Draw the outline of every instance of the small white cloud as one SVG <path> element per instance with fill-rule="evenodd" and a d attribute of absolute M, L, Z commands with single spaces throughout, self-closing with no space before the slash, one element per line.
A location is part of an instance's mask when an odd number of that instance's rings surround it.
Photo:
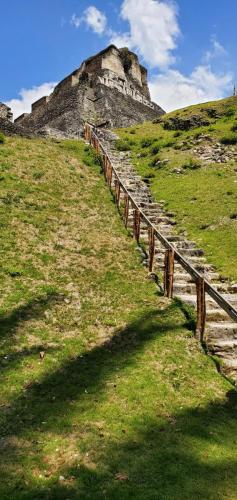
<path fill-rule="evenodd" d="M 58 82 L 47 82 L 39 86 L 35 86 L 30 89 L 22 89 L 19 93 L 19 98 L 10 100 L 5 103 L 11 108 L 15 119 L 22 114 L 31 112 L 31 104 L 39 99 L 44 96 L 51 94 Z"/>
<path fill-rule="evenodd" d="M 73 26 L 77 28 L 79 28 L 80 24 L 81 26 L 82 18 L 77 16 L 76 15 L 75 13 L 74 13 L 71 18 L 71 21 L 70 21 Z"/>
<path fill-rule="evenodd" d="M 101 35 L 106 32 L 107 23 L 107 19 L 104 13 L 102 12 L 94 6 L 89 6 L 83 13 L 81 17 L 75 15 L 74 13 L 71 19 L 71 23 L 74 27 L 79 28 L 79 26 L 83 23 L 84 23 L 93 31 L 98 34 Z"/>
<path fill-rule="evenodd" d="M 158 66 L 163 67 L 167 66 L 174 62 L 174 56 L 172 52 L 176 47 L 177 39 L 180 33 L 177 18 L 177 9 L 175 3 L 163 0 L 124 0 L 121 10 L 121 17 L 129 23 L 130 31 L 123 34 L 118 34 L 114 33 L 111 38 L 111 42 L 119 46 L 126 45 L 130 48 L 136 50 L 150 66 L 154 67 Z"/>
<path fill-rule="evenodd" d="M 149 83 L 152 99 L 161 105 L 166 111 L 170 111 L 190 105 L 218 99 L 222 98 L 229 93 L 232 87 L 232 76 L 230 73 L 224 74 L 218 74 L 212 71 L 211 66 L 198 65 L 189 76 L 185 76 L 177 70 L 169 70 L 163 73 L 153 77 Z"/>
<path fill-rule="evenodd" d="M 107 19 L 104 13 L 99 10 L 95 7 L 94 6 L 90 6 L 85 10 L 84 15 L 84 19 L 88 27 L 90 27 L 95 33 L 99 34 L 103 34 L 105 31 L 107 23 Z"/>
<path fill-rule="evenodd" d="M 212 59 L 216 59 L 226 57 L 228 57 L 228 53 L 226 50 L 216 38 L 216 37 L 213 36 L 211 39 L 211 49 L 207 51 L 206 52 L 203 59 L 204 63 L 209 63 Z"/>

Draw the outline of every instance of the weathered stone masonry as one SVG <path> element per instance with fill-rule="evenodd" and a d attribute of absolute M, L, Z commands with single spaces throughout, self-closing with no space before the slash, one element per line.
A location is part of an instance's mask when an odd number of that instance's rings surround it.
<path fill-rule="evenodd" d="M 32 105 L 32 113 L 19 116 L 15 122 L 37 133 L 61 134 L 67 136 L 76 136 L 80 134 L 85 121 L 89 122 L 98 127 L 124 127 L 154 119 L 164 113 L 160 107 L 151 101 L 147 80 L 147 70 L 139 64 L 137 56 L 126 48 L 118 49 L 112 45 L 103 51 L 83 62 L 80 67 L 58 84 L 51 95 L 40 99 Z"/>
<path fill-rule="evenodd" d="M 3 103 L 0 102 L 0 118 L 6 120 L 4 119 L 12 121 L 13 115 L 10 108 Z"/>

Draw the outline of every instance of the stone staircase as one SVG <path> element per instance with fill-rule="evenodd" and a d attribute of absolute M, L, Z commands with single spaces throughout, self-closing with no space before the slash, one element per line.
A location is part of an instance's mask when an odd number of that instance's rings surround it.
<path fill-rule="evenodd" d="M 175 231 L 175 225 L 174 214 L 165 211 L 163 202 L 154 202 L 149 187 L 136 172 L 130 160 L 128 153 L 120 152 L 115 148 L 115 136 L 109 132 L 98 131 L 99 139 L 104 149 L 109 156 L 112 164 L 121 181 L 143 212 L 155 226 L 192 266 L 203 275 L 222 296 L 237 309 L 237 286 L 222 278 L 206 260 L 203 250 L 197 247 L 194 242 L 189 240 Z M 209 353 L 218 356 L 220 360 L 220 370 L 237 384 L 237 324 L 228 315 L 213 299 L 206 294 L 206 317 L 205 340 Z M 174 296 L 186 303 L 196 308 L 196 286 L 190 275 L 183 269 L 181 265 L 175 262 L 174 281 Z M 155 273 L 164 272 L 164 259 L 165 249 L 156 238 L 155 253 Z M 146 246 L 148 243 L 148 231 L 145 223 L 141 221 L 141 240 Z M 128 226 L 133 227 L 133 212 L 131 207 L 129 211 Z M 147 257 L 144 253 L 144 264 L 148 264 Z"/>

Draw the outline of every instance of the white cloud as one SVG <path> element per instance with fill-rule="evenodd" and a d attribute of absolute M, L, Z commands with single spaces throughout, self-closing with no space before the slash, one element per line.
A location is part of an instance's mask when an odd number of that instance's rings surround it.
<path fill-rule="evenodd" d="M 211 39 L 211 49 L 205 52 L 203 60 L 205 63 L 209 63 L 212 59 L 216 59 L 226 57 L 228 56 L 228 52 L 226 50 L 216 38 L 214 35 Z"/>
<path fill-rule="evenodd" d="M 79 28 L 79 26 L 80 26 L 83 19 L 81 18 L 83 17 L 76 16 L 76 14 L 74 13 L 71 18 L 71 23 L 74 27 Z"/>
<path fill-rule="evenodd" d="M 232 85 L 232 76 L 230 73 L 224 74 L 217 74 L 212 71 L 210 66 L 206 65 L 198 65 L 189 76 L 185 76 L 181 73 L 179 71 L 170 69 L 163 73 L 153 77 L 149 83 L 152 99 L 158 103 L 167 111 L 171 111 L 175 109 L 185 107 L 189 105 L 217 99 L 224 97 L 231 89 Z"/>
<path fill-rule="evenodd" d="M 71 19 L 71 23 L 74 27 L 78 28 L 82 23 L 84 23 L 93 31 L 98 34 L 101 35 L 106 32 L 107 23 L 107 19 L 104 13 L 102 12 L 94 6 L 89 6 L 83 13 L 81 17 L 75 15 L 74 13 Z"/>
<path fill-rule="evenodd" d="M 130 48 L 136 50 L 151 67 L 159 66 L 164 67 L 169 65 L 174 62 L 174 56 L 172 52 L 176 47 L 178 35 L 180 34 L 177 18 L 177 9 L 175 3 L 158 0 L 124 0 L 121 9 L 121 17 L 129 23 L 130 31 L 124 34 L 112 34 L 111 41 L 119 46 L 126 45 Z"/>
<path fill-rule="evenodd" d="M 86 23 L 94 32 L 99 34 L 103 34 L 106 28 L 107 20 L 106 16 L 94 6 L 89 6 L 84 13 L 84 18 Z"/>
<path fill-rule="evenodd" d="M 51 94 L 54 88 L 57 84 L 57 82 L 49 82 L 41 84 L 40 86 L 35 86 L 30 89 L 22 89 L 19 93 L 19 99 L 12 99 L 5 103 L 12 109 L 14 119 L 22 114 L 31 112 L 31 104 L 39 99 L 44 96 Z"/>

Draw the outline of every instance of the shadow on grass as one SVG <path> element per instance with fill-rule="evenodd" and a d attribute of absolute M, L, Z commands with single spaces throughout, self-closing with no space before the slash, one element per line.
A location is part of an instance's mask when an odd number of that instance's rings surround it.
<path fill-rule="evenodd" d="M 44 430 L 54 427 L 56 421 L 65 410 L 66 405 L 71 401 L 77 400 L 81 397 L 85 398 L 85 392 L 98 395 L 106 386 L 106 382 L 110 374 L 133 363 L 133 354 L 140 350 L 155 337 L 163 336 L 168 331 L 174 332 L 183 328 L 183 317 L 180 313 L 179 308 L 175 303 L 171 303 L 167 308 L 161 311 L 151 310 L 140 317 L 123 330 L 117 332 L 105 342 L 80 356 L 76 355 L 51 374 L 47 374 L 39 383 L 35 382 L 30 385 L 29 390 L 25 391 L 23 397 L 18 399 L 14 402 L 10 411 L 8 410 L 5 425 L 5 433 L 15 432 L 15 425 L 20 415 L 20 426 L 17 425 L 17 434 L 22 433 L 28 427 L 37 427 L 43 420 L 48 422 Z M 52 397 L 54 402 L 52 405 Z"/>
<path fill-rule="evenodd" d="M 226 401 L 210 404 L 203 408 L 181 410 L 178 414 L 167 416 L 166 424 L 160 425 L 152 417 L 144 424 L 141 420 L 132 438 L 119 440 L 105 437 L 101 437 L 101 450 L 95 453 L 91 444 L 91 464 L 77 463 L 69 467 L 65 465 L 58 470 L 56 477 L 47 480 L 47 485 L 27 483 L 22 475 L 19 479 L 17 485 L 13 492 L 11 476 L 7 470 L 9 486 L 5 497 L 1 496 L 1 500 L 10 499 L 55 500 L 53 499 L 124 500 L 184 500 L 211 500 L 224 498 L 234 500 L 236 496 L 237 482 L 237 456 L 235 459 L 233 438 L 236 442 L 236 428 L 237 395 L 234 390 L 227 393 Z M 222 453 L 217 449 L 222 447 Z"/>
<path fill-rule="evenodd" d="M 0 340 L 7 336 L 9 337 L 15 333 L 20 324 L 33 318 L 37 318 L 41 317 L 46 308 L 52 307 L 56 304 L 63 300 L 64 297 L 62 295 L 55 292 L 48 292 L 46 295 L 35 298 L 31 300 L 26 304 L 22 305 L 15 309 L 9 314 L 0 314 Z"/>
<path fill-rule="evenodd" d="M 106 387 L 106 382 L 113 372 L 133 364 L 133 355 L 140 350 L 155 337 L 161 337 L 169 331 L 176 332 L 183 329 L 184 319 L 177 304 L 174 302 L 163 311 L 151 310 L 144 314 L 122 331 L 117 332 L 111 339 L 81 356 L 71 359 L 58 370 L 46 376 L 40 383 L 33 383 L 22 396 L 3 412 L 2 420 L 3 436 L 1 441 L 2 473 L 5 480 L 5 493 L 1 495 L 1 499 L 9 498 L 16 499 L 114 499 L 162 500 L 177 499 L 209 499 L 234 498 L 231 494 L 237 485 L 237 463 L 230 451 L 237 428 L 236 418 L 237 400 L 235 391 L 229 391 L 227 401 L 210 404 L 205 408 L 181 409 L 176 415 L 167 415 L 162 425 L 148 415 L 143 423 L 141 418 L 134 431 L 134 438 L 117 440 L 112 437 L 101 436 L 101 445 L 93 458 L 96 465 L 92 467 L 84 463 L 79 466 L 62 466 L 57 474 L 57 478 L 47 480 L 47 486 L 37 485 L 25 480 L 22 470 L 17 478 L 12 464 L 25 468 L 22 452 L 13 440 L 29 438 L 31 431 L 73 433 L 72 423 L 63 428 L 64 421 L 70 402 L 82 400 L 82 414 L 84 405 L 86 410 L 89 404 L 93 406 L 95 413 L 97 404 Z M 223 459 L 215 460 L 215 449 L 224 442 Z M 85 389 L 91 395 L 90 403 L 86 398 Z M 63 476 L 63 483 L 58 480 L 59 474 Z M 31 453 L 38 455 L 33 446 Z"/>
<path fill-rule="evenodd" d="M 174 301 L 180 308 L 184 315 L 186 319 L 186 322 L 184 326 L 188 329 L 194 332 L 196 328 L 196 316 L 195 309 L 191 306 L 184 302 L 180 299 L 178 297 L 174 297 Z"/>

